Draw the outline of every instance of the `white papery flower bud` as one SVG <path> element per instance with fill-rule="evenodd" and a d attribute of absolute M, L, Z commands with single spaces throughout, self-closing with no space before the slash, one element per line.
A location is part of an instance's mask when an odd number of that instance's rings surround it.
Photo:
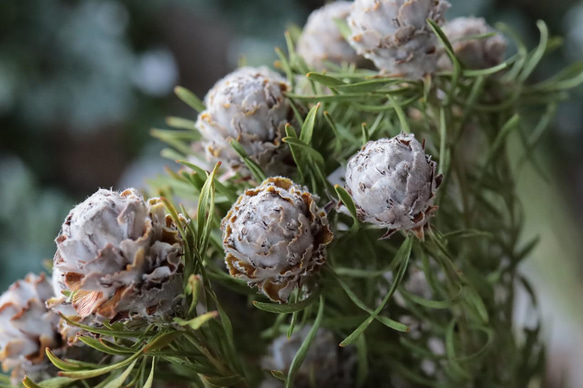
<path fill-rule="evenodd" d="M 66 218 L 61 230 L 60 236 L 56 239 L 57 249 L 54 259 L 54 270 L 53 283 L 57 297 L 48 303 L 54 309 L 65 313 L 75 311 L 77 321 L 91 316 L 94 321 L 120 320 L 132 317 L 150 318 L 159 317 L 164 318 L 172 314 L 179 296 L 182 292 L 182 242 L 170 216 L 166 215 L 163 203 L 156 198 L 145 201 L 137 191 L 130 189 L 120 192 L 101 189 L 73 209 Z"/>
<path fill-rule="evenodd" d="M 320 71 L 327 68 L 326 61 L 339 65 L 343 63 L 352 64 L 357 64 L 363 62 L 363 58 L 357 54 L 355 50 L 345 40 L 337 26 L 335 19 L 346 20 L 351 10 L 352 2 L 344 1 L 338 1 L 326 5 L 312 12 L 309 17 L 297 44 L 297 51 L 299 55 L 303 57 L 309 67 L 313 68 Z"/>
<path fill-rule="evenodd" d="M 15 282 L 0 298 L 0 361 L 5 372 L 12 371 L 12 381 L 14 385 L 19 385 L 20 381 L 27 375 L 32 378 L 46 377 L 51 368 L 51 364 L 45 357 L 45 350 L 49 348 L 54 350 L 62 346 L 61 338 L 57 330 L 59 316 L 46 308 L 45 302 L 54 295 L 50 282 L 46 280 L 44 273 L 39 276 L 28 274 L 25 279 Z"/>
<path fill-rule="evenodd" d="M 373 61 L 378 68 L 391 75 L 412 79 L 421 79 L 423 75 L 433 73 L 437 68 L 437 62 L 436 49 L 439 41 L 425 20 L 431 19 L 438 24 L 443 23 L 445 11 L 450 7 L 449 3 L 444 0 L 355 0 L 353 9 L 348 19 L 348 23 L 352 31 L 350 43 L 358 53 Z"/>
<path fill-rule="evenodd" d="M 328 330 L 320 328 L 317 332 L 302 364 L 295 377 L 294 386 L 300 388 L 312 387 L 312 381 L 319 387 L 352 387 L 351 370 L 351 361 L 345 355 L 344 350 L 340 348 L 332 332 Z M 290 338 L 285 335 L 277 337 L 269 347 L 268 354 L 262 359 L 262 368 L 269 370 L 276 370 L 288 373 L 295 355 L 311 330 L 311 326 L 307 325 L 300 330 L 294 332 Z M 279 387 L 278 382 L 268 378 L 261 387 Z"/>
<path fill-rule="evenodd" d="M 430 156 L 425 154 L 423 145 L 411 134 L 402 133 L 392 138 L 368 142 L 348 163 L 346 177 L 346 189 L 352 196 L 357 209 L 358 218 L 362 221 L 374 224 L 389 229 L 383 238 L 387 238 L 398 230 L 411 230 L 418 238 L 423 239 L 424 233 L 423 228 L 428 222 L 431 215 L 436 209 L 433 205 L 435 192 L 441 181 L 441 176 L 436 176 L 436 163 L 432 161 Z"/>
<path fill-rule="evenodd" d="M 276 177 L 268 179 L 256 188 L 247 190 L 238 199 L 222 222 L 223 240 L 226 256 L 225 260 L 231 276 L 246 280 L 250 286 L 256 286 L 273 301 L 286 302 L 290 294 L 296 287 L 300 287 L 324 264 L 326 257 L 326 246 L 332 241 L 333 236 L 328 224 L 326 213 L 317 207 L 316 198 L 305 189 L 286 178 Z"/>
<path fill-rule="evenodd" d="M 465 67 L 469 69 L 483 69 L 493 67 L 503 62 L 505 53 L 507 46 L 507 42 L 503 36 L 487 24 L 483 18 L 464 17 L 460 17 L 446 23 L 443 27 L 443 31 L 451 43 L 455 54 Z M 453 66 L 451 59 L 442 47 L 439 50 L 440 57 L 438 63 L 440 69 L 451 70 Z M 494 35 L 480 38 L 480 36 L 486 35 L 494 32 Z"/>
<path fill-rule="evenodd" d="M 196 126 L 203 137 L 203 142 L 208 160 L 213 163 L 220 161 L 233 173 L 238 172 L 247 178 L 251 175 L 244 166 L 243 162 L 229 142 L 237 140 L 251 159 L 261 166 L 268 175 L 281 173 L 284 159 L 289 156 L 289 149 L 280 141 L 285 135 L 285 126 L 293 117 L 293 111 L 289 101 L 283 93 L 289 90 L 289 85 L 284 78 L 266 67 L 255 68 L 244 67 L 237 70 L 218 81 L 205 97 L 206 110 L 199 114 Z"/>

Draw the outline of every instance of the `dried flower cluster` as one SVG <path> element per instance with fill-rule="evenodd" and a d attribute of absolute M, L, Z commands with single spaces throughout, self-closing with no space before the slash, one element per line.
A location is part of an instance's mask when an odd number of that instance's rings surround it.
<path fill-rule="evenodd" d="M 226 254 L 225 260 L 231 275 L 245 280 L 252 286 L 258 286 L 263 293 L 273 301 L 286 302 L 290 294 L 295 288 L 300 287 L 311 277 L 326 260 L 326 246 L 334 239 L 328 224 L 326 213 L 316 205 L 317 199 L 304 188 L 286 178 L 276 177 L 267 179 L 260 186 L 246 191 L 238 199 L 222 222 L 223 242 Z"/>
<path fill-rule="evenodd" d="M 493 67 L 503 62 L 504 56 L 507 46 L 506 41 L 502 35 L 489 26 L 483 18 L 461 17 L 450 21 L 443 26 L 443 31 L 452 45 L 455 55 L 465 67 L 471 69 L 483 69 Z M 438 62 L 439 69 L 450 69 L 453 67 L 451 60 L 443 48 L 439 48 L 440 56 Z"/>
<path fill-rule="evenodd" d="M 411 134 L 402 133 L 392 138 L 369 142 L 354 156 L 349 160 L 346 175 L 346 189 L 353 196 L 359 219 L 388 229 L 385 238 L 399 230 L 411 230 L 422 240 L 424 233 L 423 228 L 429 221 L 430 216 L 437 209 L 433 205 L 434 194 L 442 178 L 436 175 L 436 163 L 432 161 L 430 156 L 425 154 L 423 145 Z"/>
<path fill-rule="evenodd" d="M 213 163 L 221 161 L 231 174 L 238 172 L 244 177 L 251 176 L 240 157 L 230 144 L 232 140 L 238 141 L 251 160 L 260 165 L 268 175 L 275 175 L 286 172 L 284 161 L 290 152 L 281 141 L 285 133 L 285 127 L 293 117 L 293 111 L 287 98 L 284 94 L 289 88 L 287 81 L 278 74 L 265 67 L 256 68 L 244 67 L 237 70 L 218 81 L 205 97 L 206 110 L 199 114 L 196 126 L 203 137 L 203 143 L 208 160 Z"/>
<path fill-rule="evenodd" d="M 358 53 L 373 61 L 379 69 L 391 75 L 412 79 L 418 79 L 427 74 L 433 73 L 437 68 L 437 53 L 438 40 L 425 20 L 430 19 L 441 25 L 444 21 L 444 14 L 450 5 L 446 0 L 356 0 L 348 20 L 348 24 L 352 31 L 350 43 Z"/>
<path fill-rule="evenodd" d="M 362 63 L 363 58 L 359 56 L 343 37 L 336 23 L 337 19 L 345 21 L 351 11 L 352 3 L 347 1 L 338 1 L 326 5 L 319 9 L 313 11 L 309 17 L 297 44 L 297 51 L 299 55 L 303 57 L 309 67 L 319 70 L 324 70 L 328 67 L 327 62 L 339 65 L 343 63 L 352 64 L 357 64 Z"/>
<path fill-rule="evenodd" d="M 46 280 L 44 275 L 37 276 L 30 273 L 25 279 L 15 282 L 0 298 L 0 361 L 5 372 L 12 371 L 12 381 L 16 386 L 26 374 L 33 377 L 41 377 L 50 367 L 45 355 L 45 348 L 56 349 L 61 346 L 61 340 L 57 328 L 59 316 L 46 308 L 45 302 L 54 295 L 50 282 Z"/>
<path fill-rule="evenodd" d="M 72 306 L 80 319 L 91 317 L 99 321 L 124 319 L 134 316 L 149 318 L 170 314 L 182 290 L 182 244 L 171 218 L 165 214 L 163 203 L 156 198 L 146 202 L 137 191 L 130 189 L 120 192 L 101 189 L 73 209 L 66 218 L 57 241 L 57 251 L 54 258 L 54 283 L 57 299 L 52 301 L 53 308 L 58 309 L 60 305 Z"/>

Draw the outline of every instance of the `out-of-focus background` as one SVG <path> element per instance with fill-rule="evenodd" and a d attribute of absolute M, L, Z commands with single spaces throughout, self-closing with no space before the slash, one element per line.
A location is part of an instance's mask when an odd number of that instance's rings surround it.
<path fill-rule="evenodd" d="M 148 135 L 150 127 L 163 126 L 166 115 L 193 116 L 172 94 L 173 86 L 180 84 L 203 96 L 216 80 L 235 67 L 242 56 L 251 64 L 271 64 L 275 58 L 273 46 L 283 46 L 283 32 L 291 22 L 302 26 L 310 11 L 324 4 L 324 0 L 172 0 L 129 1 L 28 0 L 0 2 L 0 290 L 29 271 L 41 270 L 43 260 L 52 258 L 55 249 L 53 240 L 70 207 L 101 187 L 144 187 L 147 178 L 163 173 L 163 166 L 171 164 L 159 156 L 162 145 Z M 530 217 L 525 237 L 541 234 L 542 242 L 534 257 L 523 269 L 535 280 L 548 326 L 547 333 L 551 346 L 549 387 L 583 387 L 583 281 L 583 88 L 560 108 L 554 128 L 545 138 L 538 156 L 548 176 L 547 182 L 533 172 L 527 171 L 521 176 L 520 186 Z M 554 34 L 564 36 L 564 46 L 545 62 L 535 77 L 542 78 L 571 62 L 583 59 L 583 0 L 450 0 L 452 6 L 448 18 L 463 15 L 485 16 L 491 24 L 500 21 L 511 24 L 531 47 L 537 43 L 536 19 L 545 19 Z"/>

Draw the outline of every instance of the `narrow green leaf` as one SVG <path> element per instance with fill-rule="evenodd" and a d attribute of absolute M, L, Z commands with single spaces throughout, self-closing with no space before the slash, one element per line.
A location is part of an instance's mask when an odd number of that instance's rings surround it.
<path fill-rule="evenodd" d="M 176 331 L 172 331 L 168 332 L 158 334 L 158 335 L 148 342 L 148 344 L 141 351 L 145 354 L 163 349 L 173 342 L 177 337 L 182 334 Z"/>
<path fill-rule="evenodd" d="M 324 74 L 312 72 L 310 72 L 305 76 L 309 79 L 328 87 L 334 88 L 345 84 L 342 80 Z"/>
<path fill-rule="evenodd" d="M 299 139 L 305 143 L 305 144 L 310 145 L 312 140 L 316 117 L 319 109 L 322 103 L 318 103 L 313 107 L 311 108 L 301 129 L 300 135 Z"/>
<path fill-rule="evenodd" d="M 358 338 L 356 342 L 357 356 L 357 377 L 356 386 L 357 388 L 364 387 L 369 373 L 368 361 L 367 356 L 368 354 L 365 336 L 364 334 Z"/>
<path fill-rule="evenodd" d="M 33 381 L 27 376 L 26 375 L 22 382 L 23 385 L 27 388 L 41 388 L 41 386 L 37 384 Z"/>
<path fill-rule="evenodd" d="M 309 297 L 301 301 L 296 303 L 284 304 L 266 303 L 257 301 L 253 301 L 253 305 L 257 308 L 264 311 L 268 312 L 281 314 L 282 313 L 289 313 L 298 312 L 303 310 L 317 300 L 320 294 L 320 290 L 315 291 Z"/>
<path fill-rule="evenodd" d="M 166 122 L 168 126 L 181 129 L 186 129 L 190 131 L 185 133 L 190 133 L 191 136 L 197 136 L 199 132 L 195 131 L 196 127 L 196 123 L 191 120 L 178 117 L 171 116 L 166 118 Z"/>
<path fill-rule="evenodd" d="M 91 370 L 69 371 L 65 371 L 59 372 L 59 376 L 66 377 L 77 380 L 86 379 L 92 378 L 104 375 L 127 366 L 142 356 L 141 351 L 128 358 L 120 362 L 104 367 L 96 369 Z"/>
<path fill-rule="evenodd" d="M 549 35 L 548 27 L 546 25 L 542 20 L 537 21 L 537 26 L 540 32 L 540 41 L 538 46 L 528 59 L 525 64 L 522 72 L 519 77 L 519 81 L 525 82 L 535 69 L 543 57 L 546 51 L 548 43 Z"/>
<path fill-rule="evenodd" d="M 341 18 L 336 18 L 333 20 L 341 34 L 347 42 L 349 42 L 351 38 L 352 33 L 351 29 L 346 20 L 347 19 Z"/>
<path fill-rule="evenodd" d="M 395 99 L 391 94 L 387 94 L 387 96 L 393 107 L 399 119 L 399 121 L 401 125 L 401 130 L 406 133 L 411 133 L 411 131 L 405 114 L 401 106 L 399 106 Z"/>
<path fill-rule="evenodd" d="M 249 158 L 246 152 L 239 142 L 233 139 L 230 143 L 233 148 L 237 153 L 250 171 L 257 182 L 262 182 L 267 178 L 261 167 L 254 161 Z"/>
<path fill-rule="evenodd" d="M 137 360 L 134 360 L 121 375 L 116 378 L 108 383 L 108 384 L 103 387 L 105 388 L 120 388 L 122 387 L 134 368 L 136 363 L 137 363 Z"/>
<path fill-rule="evenodd" d="M 370 136 L 369 131 L 367 126 L 366 123 L 362 123 L 361 125 L 362 135 L 362 144 L 364 145 L 369 142 Z"/>
<path fill-rule="evenodd" d="M 152 360 L 151 370 L 147 380 L 146 381 L 143 387 L 144 388 L 152 388 L 154 380 L 155 374 L 156 357 L 155 356 Z"/>
<path fill-rule="evenodd" d="M 320 296 L 319 306 L 317 315 L 315 320 L 307 336 L 300 347 L 293 360 L 291 364 L 289 372 L 286 381 L 286 388 L 294 388 L 294 380 L 296 375 L 300 368 L 315 337 L 320 326 L 323 317 L 324 311 L 324 297 Z"/>
<path fill-rule="evenodd" d="M 309 155 L 309 157 L 313 158 L 315 162 L 321 165 L 321 166 L 325 165 L 324 159 L 320 153 L 309 145 L 305 143 L 301 140 L 293 137 L 286 137 L 281 140 L 285 143 L 291 144 L 300 148 L 306 151 Z"/>
<path fill-rule="evenodd" d="M 45 380 L 38 384 L 42 388 L 62 388 L 72 384 L 75 380 L 63 377 L 56 377 Z"/>
<path fill-rule="evenodd" d="M 54 354 L 48 347 L 45 352 L 50 362 L 57 368 L 64 371 L 74 371 L 81 370 L 84 368 L 77 365 L 63 360 L 54 355 Z"/>
<path fill-rule="evenodd" d="M 203 325 L 207 322 L 213 319 L 218 317 L 219 315 L 218 311 L 213 311 L 206 313 L 195 318 L 190 320 L 184 320 L 179 318 L 175 318 L 174 321 L 181 326 L 189 326 L 192 330 L 197 330 Z"/>
<path fill-rule="evenodd" d="M 354 220 L 354 225 L 358 225 L 359 223 L 356 206 L 351 196 L 342 186 L 336 185 L 334 188 L 339 198 L 343 205 L 347 208 Z"/>
<path fill-rule="evenodd" d="M 174 90 L 175 94 L 185 103 L 195 110 L 199 113 L 205 110 L 206 108 L 203 102 L 193 93 L 187 89 L 178 85 Z"/>
<path fill-rule="evenodd" d="M 123 355 L 134 354 L 135 352 L 134 350 L 128 349 L 123 348 L 108 342 L 102 339 L 97 339 L 92 337 L 84 336 L 80 336 L 79 340 L 90 347 L 99 351 L 106 354 L 115 355 Z"/>

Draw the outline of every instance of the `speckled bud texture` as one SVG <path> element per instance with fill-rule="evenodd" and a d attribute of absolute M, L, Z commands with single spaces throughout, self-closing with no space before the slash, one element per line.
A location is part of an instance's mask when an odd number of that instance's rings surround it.
<path fill-rule="evenodd" d="M 352 2 L 344 1 L 338 1 L 326 5 L 312 12 L 297 43 L 297 51 L 299 55 L 303 57 L 309 67 L 319 71 L 327 69 L 327 61 L 340 66 L 342 63 L 357 64 L 363 61 L 363 58 L 357 54 L 355 50 L 348 44 L 340 32 L 335 21 L 337 19 L 346 20 L 351 10 Z"/>
<path fill-rule="evenodd" d="M 397 230 L 412 230 L 421 240 L 423 237 L 423 228 L 428 222 L 431 215 L 436 209 L 433 204 L 435 194 L 442 177 L 436 177 L 436 163 L 432 161 L 430 156 L 425 154 L 423 145 L 411 134 L 402 133 L 393 138 L 368 142 L 358 153 L 349 160 L 346 176 L 346 189 L 352 196 L 357 208 L 358 217 L 361 221 L 377 225 L 388 229 L 385 239 Z"/>
<path fill-rule="evenodd" d="M 291 292 L 296 288 L 307 284 L 307 279 L 315 273 L 326 260 L 326 247 L 333 239 L 325 212 L 318 208 L 315 197 L 305 189 L 286 178 L 274 177 L 266 180 L 260 186 L 246 191 L 238 199 L 222 222 L 223 242 L 226 255 L 226 264 L 232 276 L 246 280 L 250 286 L 257 286 L 269 299 L 282 303 L 286 302 Z"/>
<path fill-rule="evenodd" d="M 352 32 L 350 43 L 358 53 L 373 61 L 379 69 L 391 75 L 412 79 L 420 79 L 426 74 L 434 73 L 437 68 L 437 56 L 436 52 L 438 40 L 425 20 L 430 19 L 434 21 L 439 25 L 444 22 L 444 14 L 450 5 L 447 1 L 441 0 L 356 0 L 348 20 Z"/>
<path fill-rule="evenodd" d="M 133 317 L 152 318 L 170 316 L 182 291 L 182 244 L 171 218 L 165 212 L 163 203 L 157 197 L 146 202 L 136 190 L 130 189 L 120 192 L 101 189 L 73 209 L 66 218 L 61 230 L 60 236 L 56 239 L 57 249 L 54 259 L 53 283 L 57 297 L 51 304 L 57 311 L 74 311 L 78 320 L 90 317 L 94 321 L 121 320 Z"/>
<path fill-rule="evenodd" d="M 483 69 L 493 67 L 503 62 L 505 52 L 507 47 L 507 43 L 504 37 L 487 24 L 483 18 L 463 17 L 459 17 L 447 23 L 443 27 L 444 32 L 452 44 L 455 54 L 465 67 L 471 69 Z M 443 48 L 439 49 L 440 57 L 438 63 L 440 69 L 449 70 L 453 68 L 452 61 Z M 493 33 L 494 35 L 486 37 L 479 37 Z"/>
<path fill-rule="evenodd" d="M 203 143 L 208 161 L 214 164 L 219 161 L 232 173 L 238 172 L 245 177 L 251 176 L 243 162 L 229 142 L 237 140 L 251 159 L 261 166 L 268 175 L 282 174 L 283 161 L 289 154 L 289 149 L 281 141 L 285 133 L 285 126 L 293 117 L 293 111 L 289 102 L 284 93 L 289 89 L 289 85 L 283 77 L 265 67 L 256 68 L 244 67 L 237 70 L 218 81 L 205 97 L 206 110 L 199 114 L 196 124 L 203 138 Z"/>
<path fill-rule="evenodd" d="M 46 280 L 44 275 L 37 276 L 30 273 L 25 279 L 15 282 L 0 298 L 0 360 L 4 372 L 12 371 L 12 380 L 14 385 L 18 385 L 25 374 L 31 377 L 42 376 L 50 367 L 50 363 L 45 359 L 45 348 L 55 349 L 61 347 L 61 340 L 57 330 L 59 316 L 46 308 L 45 302 L 54 295 L 50 282 Z"/>

